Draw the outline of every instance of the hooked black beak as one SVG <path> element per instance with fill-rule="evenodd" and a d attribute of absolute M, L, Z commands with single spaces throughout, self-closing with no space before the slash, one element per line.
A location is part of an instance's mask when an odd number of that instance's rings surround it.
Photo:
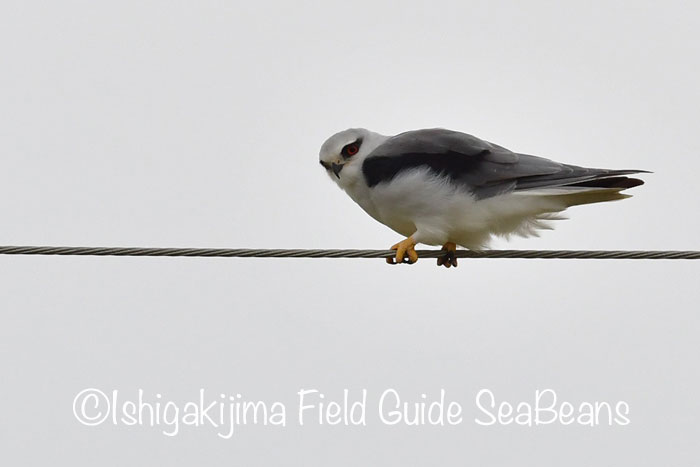
<path fill-rule="evenodd" d="M 331 169 L 338 179 L 340 178 L 339 175 L 341 171 L 343 168 L 343 164 L 339 164 L 333 163 L 331 165 Z"/>

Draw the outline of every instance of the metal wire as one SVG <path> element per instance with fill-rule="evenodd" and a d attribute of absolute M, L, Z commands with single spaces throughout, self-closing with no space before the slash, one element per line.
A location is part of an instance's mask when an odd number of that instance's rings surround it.
<path fill-rule="evenodd" d="M 394 256 L 396 252 L 389 250 L 318 249 L 223 249 L 193 248 L 150 248 L 128 247 L 64 247 L 42 246 L 0 246 L 0 254 L 11 255 L 51 255 L 74 256 L 123 256 L 146 257 L 206 257 L 279 258 L 385 258 Z M 629 251 L 607 250 L 489 250 L 481 251 L 457 250 L 455 254 L 456 258 L 491 259 L 665 259 L 700 259 L 700 251 Z M 436 258 L 445 255 L 443 250 L 417 250 L 419 257 L 426 258 Z"/>

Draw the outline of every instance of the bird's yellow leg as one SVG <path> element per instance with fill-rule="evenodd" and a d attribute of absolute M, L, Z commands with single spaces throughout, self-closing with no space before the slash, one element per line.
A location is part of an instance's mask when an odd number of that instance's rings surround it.
<path fill-rule="evenodd" d="M 396 252 L 395 258 L 387 258 L 387 263 L 392 264 L 396 264 L 403 263 L 406 256 L 408 257 L 408 263 L 411 264 L 415 263 L 418 259 L 418 256 L 415 250 L 415 242 L 412 237 L 409 237 L 404 240 L 392 246 L 390 250 L 395 250 Z"/>
<path fill-rule="evenodd" d="M 442 257 L 437 258 L 437 266 L 444 266 L 449 269 L 451 266 L 458 267 L 457 259 L 454 254 L 456 251 L 456 244 L 452 242 L 448 242 L 443 245 L 442 250 L 446 252 Z"/>

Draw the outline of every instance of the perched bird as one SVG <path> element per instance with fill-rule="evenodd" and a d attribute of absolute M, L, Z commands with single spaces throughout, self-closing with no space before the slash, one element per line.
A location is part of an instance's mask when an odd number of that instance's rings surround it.
<path fill-rule="evenodd" d="M 537 229 L 552 229 L 547 221 L 561 219 L 560 212 L 571 206 L 623 199 L 630 196 L 620 192 L 645 183 L 625 175 L 646 172 L 642 170 L 616 170 L 588 168 L 565 164 L 539 157 L 517 153 L 471 135 L 445 129 L 425 129 L 405 132 L 394 136 L 385 136 L 359 127 L 339 132 L 325 141 L 320 150 L 320 163 L 335 183 L 370 215 L 406 238 L 390 248 L 396 251 L 395 258 L 386 259 L 392 264 L 417 261 L 418 256 L 414 248 L 417 243 L 442 246 L 446 254 L 437 260 L 439 266 L 458 266 L 454 255 L 457 245 L 474 250 L 484 249 L 493 236 L 537 236 Z"/>

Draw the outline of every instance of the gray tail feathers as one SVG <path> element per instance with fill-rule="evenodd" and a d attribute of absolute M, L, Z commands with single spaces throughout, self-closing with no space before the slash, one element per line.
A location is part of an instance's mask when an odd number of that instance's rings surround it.
<path fill-rule="evenodd" d="M 622 176 L 614 176 L 612 177 L 606 177 L 573 184 L 567 186 L 603 188 L 623 190 L 645 184 L 644 181 L 640 179 Z"/>
<path fill-rule="evenodd" d="M 645 184 L 643 180 L 622 175 L 622 174 L 637 173 L 642 171 L 611 171 L 611 173 L 602 173 L 591 179 L 576 182 L 559 186 L 558 193 L 553 193 L 547 196 L 556 201 L 562 203 L 567 207 L 579 205 L 611 201 L 619 200 L 631 197 L 631 195 L 621 193 L 621 191 Z"/>

